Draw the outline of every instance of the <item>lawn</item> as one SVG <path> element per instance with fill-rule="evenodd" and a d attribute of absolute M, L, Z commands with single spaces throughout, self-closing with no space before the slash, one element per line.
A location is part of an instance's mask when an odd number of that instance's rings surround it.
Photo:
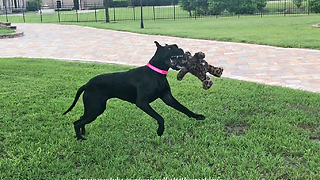
<path fill-rule="evenodd" d="M 169 71 L 168 78 L 173 94 L 180 102 L 194 111 L 206 115 L 205 121 L 197 121 L 178 112 L 158 100 L 150 105 L 164 117 L 166 129 L 161 138 L 156 135 L 157 122 L 133 105 L 116 99 L 109 101 L 106 112 L 87 127 L 87 141 L 77 141 L 74 137 L 73 122 L 81 116 L 83 111 L 82 102 L 78 101 L 76 106 L 67 116 L 60 115 L 71 105 L 77 89 L 95 75 L 108 72 L 124 71 L 134 67 L 93 63 L 79 63 L 42 59 L 10 58 L 0 58 L 0 122 L 1 126 L 0 137 L 0 179 L 68 179 L 91 178 L 210 178 L 234 179 L 319 179 L 320 165 L 320 122 L 320 94 L 285 88 L 223 78 L 212 78 L 215 84 L 210 90 L 201 89 L 201 82 L 189 74 L 180 82 L 176 80 L 177 71 Z"/>
<path fill-rule="evenodd" d="M 14 31 L 10 29 L 6 29 L 0 28 L 0 34 L 7 34 L 14 33 Z"/>
<path fill-rule="evenodd" d="M 18 14 L 9 15 L 8 18 L 9 22 L 16 23 L 24 23 L 22 22 L 31 23 L 41 23 L 39 22 L 48 23 L 58 23 L 59 21 L 63 22 L 92 21 L 90 22 L 101 21 L 105 21 L 105 9 L 98 9 L 96 10 L 86 11 L 83 13 L 85 11 L 64 11 L 56 12 L 48 14 L 44 12 L 41 17 L 39 13 L 33 12 L 27 12 L 23 14 L 22 13 Z M 153 6 L 143 7 L 143 16 L 145 20 L 154 20 L 155 18 L 160 19 L 174 19 L 187 18 L 189 17 L 189 13 L 178 6 L 174 7 L 175 6 L 159 6 L 151 7 Z M 128 20 L 132 21 L 136 20 L 140 20 L 141 12 L 139 7 L 118 7 L 116 8 L 109 8 L 109 15 L 111 21 L 124 21 Z M 6 21 L 6 15 L 0 15 L 0 21 Z"/>
<path fill-rule="evenodd" d="M 319 38 L 320 28 L 312 28 L 313 23 L 314 24 L 320 23 L 320 15 L 312 15 L 308 16 L 304 15 L 290 16 L 285 17 L 280 16 L 256 17 L 226 18 L 216 18 L 186 19 L 174 21 L 145 21 L 144 23 L 145 29 L 140 29 L 140 22 L 134 22 L 102 23 L 87 23 L 83 22 L 79 23 L 68 23 L 79 25 L 107 29 L 126 31 L 149 34 L 164 35 L 174 36 L 187 38 L 204 39 L 237 42 L 260 44 L 285 47 L 307 48 L 320 49 L 320 43 Z"/>

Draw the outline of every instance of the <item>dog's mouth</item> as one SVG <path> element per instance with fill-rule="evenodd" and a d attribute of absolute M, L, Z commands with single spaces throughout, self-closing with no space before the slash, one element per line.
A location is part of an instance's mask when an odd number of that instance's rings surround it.
<path fill-rule="evenodd" d="M 175 70 L 179 70 L 183 67 L 179 65 L 181 64 L 180 61 L 182 61 L 184 59 L 184 55 L 174 55 L 173 57 L 172 55 L 170 59 L 171 63 L 171 68 Z"/>
<path fill-rule="evenodd" d="M 170 59 L 173 60 L 177 59 L 181 59 L 185 56 L 183 55 L 174 55 L 173 57 L 172 55 Z"/>

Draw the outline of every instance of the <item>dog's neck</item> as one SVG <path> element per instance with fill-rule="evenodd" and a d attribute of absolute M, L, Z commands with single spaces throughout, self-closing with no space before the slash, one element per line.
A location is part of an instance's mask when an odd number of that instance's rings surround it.
<path fill-rule="evenodd" d="M 154 71 L 161 74 L 166 75 L 168 74 L 168 71 L 162 70 L 154 66 L 149 63 L 148 62 L 147 67 L 148 67 Z"/>

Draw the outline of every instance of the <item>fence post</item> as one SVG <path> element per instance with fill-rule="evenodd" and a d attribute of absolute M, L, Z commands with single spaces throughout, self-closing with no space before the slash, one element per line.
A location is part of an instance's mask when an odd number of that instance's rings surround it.
<path fill-rule="evenodd" d="M 61 20 L 60 17 L 60 9 L 61 8 L 57 7 L 58 13 L 58 18 L 59 24 Z"/>
<path fill-rule="evenodd" d="M 96 13 L 97 7 L 95 3 L 94 4 L 95 16 L 95 20 L 97 23 L 97 11 Z"/>
<path fill-rule="evenodd" d="M 114 21 L 116 21 L 116 11 L 115 13 L 116 9 L 114 4 Z"/>
<path fill-rule="evenodd" d="M 261 0 L 260 3 L 260 12 L 261 18 L 263 16 L 262 9 L 263 9 L 262 6 L 262 1 L 264 0 Z"/>
<path fill-rule="evenodd" d="M 134 22 L 136 20 L 135 15 L 135 8 L 133 4 L 133 14 Z"/>
<path fill-rule="evenodd" d="M 309 16 L 310 10 L 309 12 L 310 6 L 310 0 L 307 0 L 307 13 Z"/>
<path fill-rule="evenodd" d="M 141 21 L 140 28 L 143 29 L 144 28 L 143 19 L 143 11 L 142 0 L 140 0 L 141 12 L 141 19 L 140 17 Z"/>
<path fill-rule="evenodd" d="M 23 20 L 25 24 L 25 10 L 23 5 L 22 9 L 23 15 Z"/>
<path fill-rule="evenodd" d="M 238 18 L 240 18 L 240 0 L 238 0 Z"/>
<path fill-rule="evenodd" d="M 8 18 L 7 6 L 5 6 L 6 19 L 7 23 L 8 21 L 9 23 Z"/>
<path fill-rule="evenodd" d="M 42 16 L 42 12 L 41 7 L 40 0 L 38 0 L 39 10 L 40 14 L 41 24 L 43 21 Z"/>
<path fill-rule="evenodd" d="M 78 15 L 78 10 L 76 8 L 76 16 L 77 22 L 79 22 Z"/>
<path fill-rule="evenodd" d="M 287 12 L 286 7 L 286 0 L 284 0 L 284 7 L 285 5 L 284 10 L 284 18 L 286 15 L 286 10 Z"/>
<path fill-rule="evenodd" d="M 103 3 L 104 1 L 105 11 L 106 23 L 109 23 L 110 22 L 109 11 L 109 0 L 104 0 Z"/>
<path fill-rule="evenodd" d="M 155 22 L 155 7 L 153 3 L 153 18 Z"/>
<path fill-rule="evenodd" d="M 174 10 L 174 21 L 176 18 L 175 5 L 174 1 L 173 0 Z"/>

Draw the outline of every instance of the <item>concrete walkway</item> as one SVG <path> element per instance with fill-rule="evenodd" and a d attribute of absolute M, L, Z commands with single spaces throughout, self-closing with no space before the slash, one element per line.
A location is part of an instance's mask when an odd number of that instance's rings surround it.
<path fill-rule="evenodd" d="M 187 51 L 195 52 L 202 51 L 206 53 L 206 60 L 211 64 L 217 66 L 223 66 L 225 69 L 223 77 L 256 82 L 272 85 L 278 85 L 320 93 L 320 51 L 316 50 L 302 49 L 298 49 L 294 48 L 290 49 L 259 45 L 201 40 L 152 35 L 144 35 L 126 32 L 122 32 L 70 25 L 42 24 L 16 24 L 19 30 L 24 32 L 24 36 L 19 38 L 9 39 L 0 39 L 0 57 L 19 57 L 50 58 L 68 60 L 85 61 L 89 61 L 133 65 L 138 66 L 145 65 L 153 55 L 156 49 L 153 41 L 157 40 L 161 44 L 175 44 Z"/>

